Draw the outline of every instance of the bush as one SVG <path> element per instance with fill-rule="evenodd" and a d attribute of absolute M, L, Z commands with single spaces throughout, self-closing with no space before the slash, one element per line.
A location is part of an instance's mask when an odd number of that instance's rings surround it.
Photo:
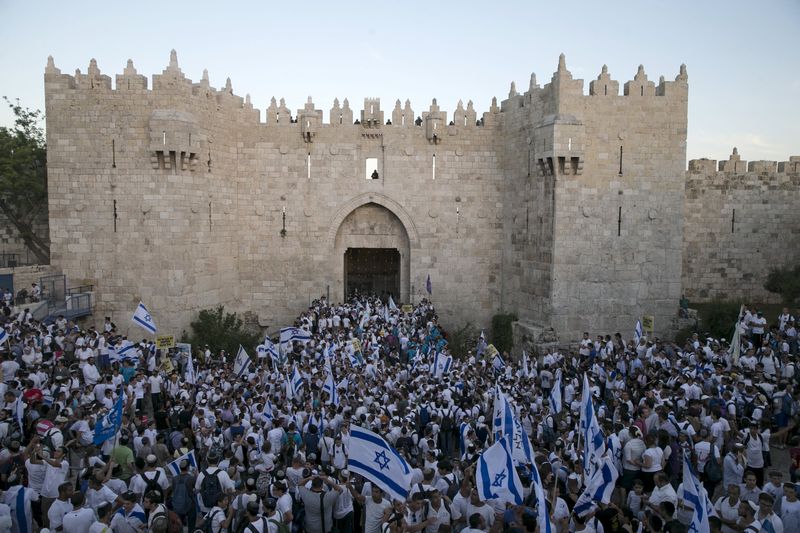
<path fill-rule="evenodd" d="M 452 333 L 448 340 L 448 348 L 453 355 L 459 358 L 465 358 L 469 350 L 475 350 L 479 333 L 472 324 L 468 322 L 463 326 Z"/>
<path fill-rule="evenodd" d="M 192 344 L 193 348 L 202 347 L 207 344 L 213 353 L 217 353 L 221 350 L 225 350 L 229 357 L 235 357 L 240 344 L 252 355 L 255 347 L 260 341 L 260 334 L 244 326 L 244 320 L 235 313 L 226 313 L 223 306 L 221 305 L 214 309 L 201 310 L 196 321 L 191 322 L 192 333 L 187 340 Z"/>
<path fill-rule="evenodd" d="M 768 291 L 780 295 L 785 305 L 793 305 L 800 296 L 800 265 L 793 268 L 777 268 L 771 269 L 764 284 L 764 288 Z"/>
<path fill-rule="evenodd" d="M 492 321 L 491 342 L 500 353 L 505 351 L 510 352 L 513 346 L 513 338 L 512 323 L 518 320 L 518 317 L 512 313 L 506 314 L 497 314 L 493 316 Z"/>
<path fill-rule="evenodd" d="M 708 332 L 713 338 L 724 338 L 730 340 L 733 333 L 733 328 L 737 321 L 742 303 L 715 300 L 709 303 L 697 305 L 701 331 L 697 332 L 703 335 Z"/>

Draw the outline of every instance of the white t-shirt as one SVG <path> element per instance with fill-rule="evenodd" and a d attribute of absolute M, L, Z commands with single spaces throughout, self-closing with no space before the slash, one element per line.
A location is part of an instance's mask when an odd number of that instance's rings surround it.
<path fill-rule="evenodd" d="M 63 527 L 63 533 L 82 533 L 87 532 L 95 520 L 95 515 L 93 510 L 88 508 L 83 508 L 76 511 L 71 511 L 65 514 L 62 521 Z"/>

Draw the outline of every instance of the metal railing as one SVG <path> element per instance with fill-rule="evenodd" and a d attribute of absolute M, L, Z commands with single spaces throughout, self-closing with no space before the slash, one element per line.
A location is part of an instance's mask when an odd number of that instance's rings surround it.
<path fill-rule="evenodd" d="M 93 292 L 93 285 L 81 285 L 83 286 L 71 287 L 66 289 L 66 296 L 70 296 L 80 294 L 86 293 Z"/>

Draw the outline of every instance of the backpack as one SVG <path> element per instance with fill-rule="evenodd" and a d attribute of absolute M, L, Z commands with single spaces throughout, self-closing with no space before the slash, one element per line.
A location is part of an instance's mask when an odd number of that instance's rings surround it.
<path fill-rule="evenodd" d="M 443 477 L 444 481 L 447 483 L 448 487 L 446 492 L 446 496 L 452 500 L 458 493 L 460 488 L 460 484 L 457 478 L 454 473 L 452 481 L 448 476 Z"/>
<path fill-rule="evenodd" d="M 55 428 L 49 428 L 42 438 L 42 444 L 51 450 L 55 450 L 53 443 L 52 438 L 54 431 L 59 431 Z"/>
<path fill-rule="evenodd" d="M 448 433 L 452 432 L 454 429 L 454 424 L 452 411 L 452 407 L 442 414 L 441 427 L 441 431 Z"/>
<path fill-rule="evenodd" d="M 218 469 L 212 474 L 207 470 L 203 471 L 204 477 L 200 489 L 201 498 L 204 506 L 211 508 L 217 504 L 217 498 L 223 493 L 219 477 L 220 470 Z"/>
<path fill-rule="evenodd" d="M 203 518 L 203 525 L 195 530 L 195 533 L 213 533 L 212 526 L 214 517 L 220 513 L 224 513 L 219 509 L 215 509 L 217 510 L 209 511 Z"/>
<path fill-rule="evenodd" d="M 706 479 L 711 483 L 715 484 L 721 481 L 723 476 L 722 467 L 717 460 L 716 448 L 714 443 L 711 443 L 711 449 L 710 458 L 706 461 L 704 472 L 705 470 Z"/>
<path fill-rule="evenodd" d="M 187 474 L 183 474 L 176 477 L 173 483 L 172 506 L 177 513 L 185 515 L 191 511 L 193 500 L 187 485 L 188 478 L 191 477 Z"/>
<path fill-rule="evenodd" d="M 282 521 L 278 521 L 273 519 L 268 519 L 268 523 L 269 522 L 276 526 L 278 533 L 290 533 L 290 527 Z M 269 529 L 265 529 L 266 532 Z"/>
<path fill-rule="evenodd" d="M 164 508 L 164 510 L 160 511 L 154 515 L 152 522 L 151 530 L 156 531 L 164 531 L 168 533 L 182 533 L 183 529 L 183 525 L 179 517 L 174 511 Z"/>
<path fill-rule="evenodd" d="M 543 442 L 548 446 L 556 440 L 556 435 L 554 427 L 555 423 L 555 419 L 551 416 L 547 416 L 544 420 L 542 424 L 542 434 Z M 546 422 L 549 417 L 553 422 L 553 426 L 552 426 Z"/>
<path fill-rule="evenodd" d="M 145 495 L 151 492 L 156 492 L 159 496 L 162 503 L 164 500 L 164 495 L 162 487 L 159 485 L 158 480 L 160 477 L 161 471 L 156 470 L 154 478 L 149 478 L 142 473 L 142 477 L 145 483 Z"/>

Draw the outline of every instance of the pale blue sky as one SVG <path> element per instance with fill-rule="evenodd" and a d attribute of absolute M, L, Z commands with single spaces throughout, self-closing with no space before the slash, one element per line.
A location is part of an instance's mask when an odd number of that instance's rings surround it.
<path fill-rule="evenodd" d="M 735 144 L 746 160 L 766 159 L 783 160 L 800 152 L 800 1 L 693 1 L 451 2 L 440 1 L 296 2 L 60 1 L 0 0 L 0 94 L 19 99 L 29 107 L 44 108 L 43 70 L 50 53 L 63 73 L 85 72 L 90 59 L 95 57 L 102 72 L 114 78 L 132 58 L 139 73 L 150 77 L 166 68 L 170 49 L 177 49 L 180 67 L 195 82 L 207 67 L 213 87 L 221 87 L 230 75 L 236 95 L 250 93 L 254 106 L 264 111 L 271 96 L 284 97 L 292 112 L 302 106 L 310 94 L 326 116 L 334 97 L 348 97 L 357 115 L 365 96 L 380 96 L 384 110 L 392 110 L 395 99 L 409 99 L 417 115 L 436 97 L 442 109 L 452 113 L 458 99 L 473 100 L 479 114 L 487 109 L 493 96 L 506 97 L 511 80 L 523 91 L 533 71 L 542 85 L 549 81 L 562 51 L 573 76 L 585 79 L 585 93 L 605 62 L 621 86 L 634 75 L 640 62 L 655 83 L 662 74 L 673 80 L 682 62 L 687 64 L 690 88 L 688 157 L 726 158 Z M 6 108 L 0 109 L 0 125 L 9 125 L 12 117 Z"/>

